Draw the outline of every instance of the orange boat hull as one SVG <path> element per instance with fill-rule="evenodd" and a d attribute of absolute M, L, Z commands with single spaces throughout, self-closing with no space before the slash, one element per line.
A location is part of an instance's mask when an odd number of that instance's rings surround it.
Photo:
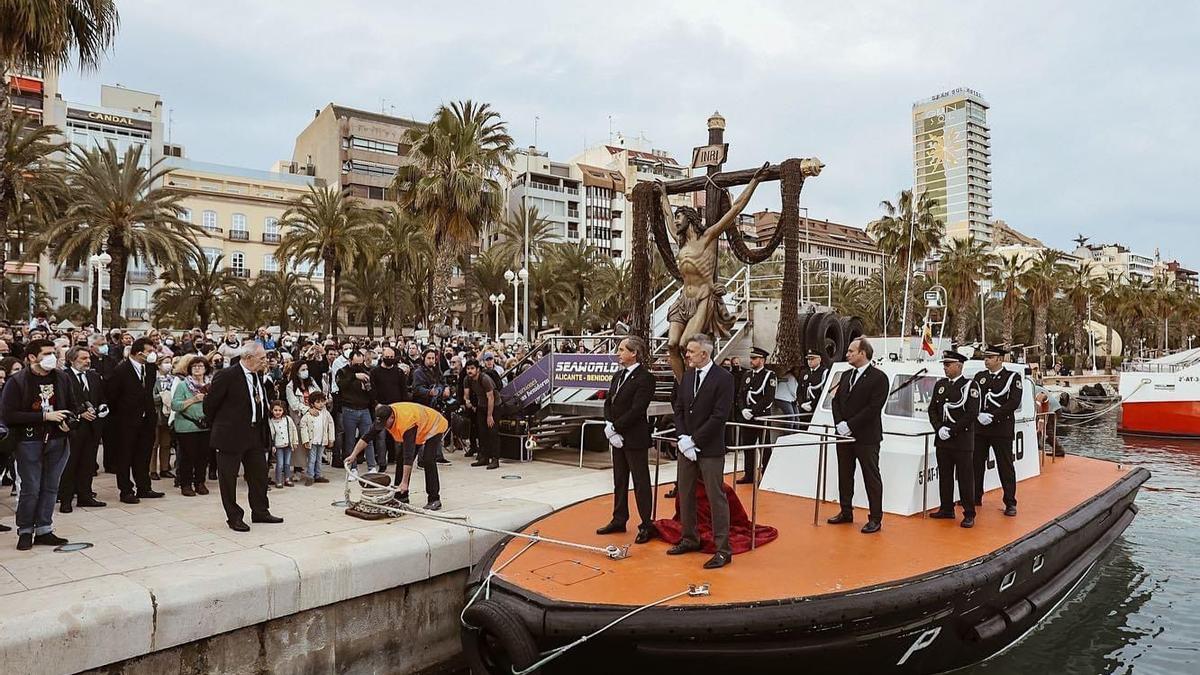
<path fill-rule="evenodd" d="M 1126 402 L 1122 404 L 1122 416 L 1119 431 L 1123 433 L 1163 436 L 1200 438 L 1200 401 L 1152 401 L 1150 402 Z"/>

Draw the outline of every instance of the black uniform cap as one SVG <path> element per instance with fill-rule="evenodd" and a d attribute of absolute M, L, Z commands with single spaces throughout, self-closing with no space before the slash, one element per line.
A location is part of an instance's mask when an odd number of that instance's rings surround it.
<path fill-rule="evenodd" d="M 941 360 L 943 362 L 955 361 L 956 362 L 964 363 L 968 360 L 967 357 L 956 351 L 952 350 L 944 350 Z"/>
<path fill-rule="evenodd" d="M 820 351 L 816 349 L 811 349 L 811 348 L 806 351 L 806 358 L 815 356 L 817 357 L 824 358 L 824 354 Z"/>
<path fill-rule="evenodd" d="M 984 356 L 1005 356 L 1008 352 L 1003 346 L 997 345 L 986 345 L 981 351 Z"/>
<path fill-rule="evenodd" d="M 752 348 L 750 353 L 751 357 L 758 357 L 766 359 L 770 354 L 765 350 L 761 348 L 756 347 Z"/>

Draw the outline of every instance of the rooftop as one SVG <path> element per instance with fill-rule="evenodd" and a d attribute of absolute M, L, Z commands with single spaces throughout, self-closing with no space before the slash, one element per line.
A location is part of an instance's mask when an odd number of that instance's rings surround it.
<path fill-rule="evenodd" d="M 314 184 L 314 177 L 276 172 L 192 160 L 184 158 L 166 157 L 162 160 L 164 165 L 179 172 L 194 172 L 261 182 L 283 183 L 300 188 L 307 187 Z"/>
<path fill-rule="evenodd" d="M 413 128 L 423 128 L 427 123 L 410 119 L 357 109 L 333 103 L 330 103 L 335 117 L 351 117 L 370 120 L 382 123 Z"/>

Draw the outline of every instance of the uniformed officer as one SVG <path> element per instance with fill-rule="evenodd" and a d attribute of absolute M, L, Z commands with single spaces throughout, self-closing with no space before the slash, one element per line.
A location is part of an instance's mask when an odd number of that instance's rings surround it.
<path fill-rule="evenodd" d="M 806 362 L 807 368 L 799 383 L 797 395 L 799 414 L 800 429 L 807 429 L 815 410 L 815 408 L 828 380 L 829 368 L 824 364 L 822 352 L 814 349 L 808 349 L 806 356 Z"/>
<path fill-rule="evenodd" d="M 742 384 L 739 388 L 739 403 L 740 417 L 747 422 L 752 422 L 758 417 L 769 415 L 773 405 L 777 381 L 776 374 L 765 367 L 768 351 L 756 347 L 751 350 L 751 368 L 745 371 L 742 377 Z M 746 449 L 745 454 L 745 472 L 742 478 L 738 479 L 737 483 L 752 483 L 756 474 L 755 453 L 754 449 Z M 764 436 L 761 429 L 748 428 L 742 427 L 741 444 L 749 446 L 758 444 Z M 764 471 L 771 457 L 771 448 L 761 449 L 762 457 L 762 464 Z"/>
<path fill-rule="evenodd" d="M 976 423 L 973 455 L 975 488 L 974 496 L 976 505 L 982 505 L 984 478 L 990 448 L 994 455 L 1003 491 L 1004 514 L 1011 517 L 1017 515 L 1016 482 L 1013 448 L 1015 413 L 1021 404 L 1022 392 L 1022 374 L 1014 370 L 1008 370 L 1003 367 L 1003 360 L 1006 350 L 1001 346 L 989 345 L 983 350 L 985 370 L 975 375 L 974 382 L 979 386 L 981 398 L 980 411 Z"/>
<path fill-rule="evenodd" d="M 939 477 L 940 508 L 930 514 L 931 518 L 955 519 L 953 493 L 956 478 L 964 511 L 961 527 L 973 528 L 975 515 L 974 481 L 972 463 L 974 444 L 973 428 L 979 412 L 980 400 L 980 389 L 974 382 L 962 376 L 963 366 L 967 358 L 954 350 L 943 351 L 942 361 L 946 375 L 936 383 L 928 408 L 930 423 L 936 433 L 935 443 L 937 468 Z"/>

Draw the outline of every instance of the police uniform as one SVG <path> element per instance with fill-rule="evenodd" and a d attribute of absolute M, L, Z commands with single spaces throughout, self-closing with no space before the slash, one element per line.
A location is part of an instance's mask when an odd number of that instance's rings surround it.
<path fill-rule="evenodd" d="M 994 373 L 985 369 L 974 376 L 974 382 L 979 386 L 981 399 L 978 419 L 974 429 L 974 453 L 975 505 L 982 504 L 983 487 L 989 451 L 993 452 L 1003 491 L 1003 499 L 1007 515 L 1015 515 L 1016 499 L 1016 480 L 1013 448 L 1015 413 L 1020 406 L 1023 393 L 1022 386 L 1022 373 L 1002 368 Z M 1003 356 L 1006 352 L 1002 347 L 988 346 L 984 351 L 985 355 Z"/>
<path fill-rule="evenodd" d="M 798 384 L 797 401 L 799 428 L 803 430 L 807 428 L 815 411 L 815 408 L 828 380 L 829 369 L 822 359 L 821 365 L 814 369 L 807 369 Z M 805 358 L 815 356 L 824 358 L 820 351 L 809 350 Z"/>
<path fill-rule="evenodd" d="M 928 416 L 935 435 L 936 460 L 939 478 L 940 508 L 930 516 L 938 518 L 955 518 L 953 493 L 956 478 L 964 513 L 963 527 L 973 527 L 975 511 L 974 477 L 972 463 L 974 444 L 974 431 L 980 404 L 980 389 L 973 381 L 960 374 L 955 379 L 944 377 L 937 381 L 929 403 Z M 944 351 L 942 363 L 950 361 L 965 363 L 966 357 L 954 351 Z"/>
<path fill-rule="evenodd" d="M 738 412 L 738 422 L 755 423 L 756 418 L 769 415 L 773 406 L 777 382 L 776 374 L 764 366 L 756 370 L 746 368 L 741 379 L 741 385 L 738 389 L 738 404 L 735 408 Z M 754 449 L 746 449 L 744 453 L 745 475 L 736 482 L 743 483 L 752 482 L 756 468 Z M 764 436 L 761 429 L 748 428 L 742 427 L 740 444 L 750 446 L 758 444 Z M 751 355 L 765 360 L 770 354 L 761 348 L 752 348 Z M 771 448 L 760 449 L 764 470 L 771 456 Z"/>

